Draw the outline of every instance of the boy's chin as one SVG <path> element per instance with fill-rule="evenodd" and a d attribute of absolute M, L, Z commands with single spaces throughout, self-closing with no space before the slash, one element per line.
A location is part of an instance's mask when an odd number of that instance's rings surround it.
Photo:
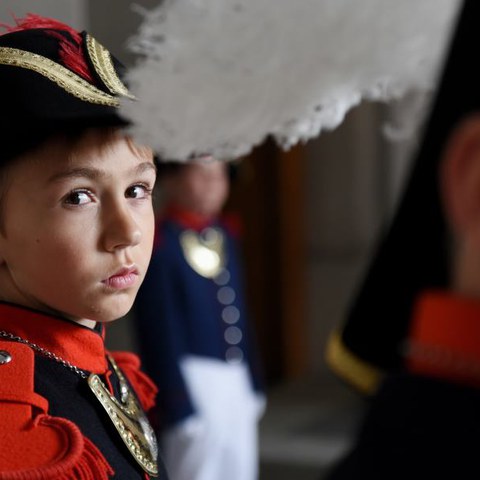
<path fill-rule="evenodd" d="M 133 300 L 129 301 L 124 301 L 116 303 L 113 305 L 103 305 L 96 308 L 94 307 L 91 313 L 84 317 L 95 322 L 104 323 L 110 323 L 115 321 L 123 317 L 128 314 L 131 309 L 133 304 Z"/>
<path fill-rule="evenodd" d="M 132 303 L 126 307 L 123 308 L 113 309 L 110 311 L 105 311 L 95 319 L 97 322 L 104 323 L 110 323 L 115 321 L 127 315 L 131 309 Z"/>

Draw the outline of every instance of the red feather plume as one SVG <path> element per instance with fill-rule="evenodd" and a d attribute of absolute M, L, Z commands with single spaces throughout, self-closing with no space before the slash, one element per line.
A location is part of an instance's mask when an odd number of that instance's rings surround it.
<path fill-rule="evenodd" d="M 6 29 L 8 33 L 25 30 L 36 29 L 53 29 L 49 34 L 59 40 L 60 50 L 59 54 L 64 66 L 76 73 L 91 83 L 95 83 L 94 78 L 86 61 L 82 44 L 82 37 L 80 33 L 69 26 L 57 20 L 30 13 L 24 18 L 19 19 L 15 18 L 16 26 L 11 26 L 0 24 Z M 58 31 L 65 31 L 69 33 L 72 39 L 71 41 Z"/>

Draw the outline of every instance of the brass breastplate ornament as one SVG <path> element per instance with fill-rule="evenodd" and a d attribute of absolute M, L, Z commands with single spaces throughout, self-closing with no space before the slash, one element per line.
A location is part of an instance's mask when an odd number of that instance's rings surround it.
<path fill-rule="evenodd" d="M 180 242 L 185 259 L 191 268 L 200 275 L 206 278 L 214 278 L 219 275 L 226 263 L 225 246 L 225 240 L 223 232 L 219 228 L 209 227 L 199 233 L 192 230 L 186 230 L 181 233 L 180 238 Z"/>
<path fill-rule="evenodd" d="M 110 392 L 97 374 L 90 374 L 88 378 L 88 385 L 109 416 L 116 429 L 129 451 L 145 472 L 154 477 L 158 475 L 157 455 L 158 451 L 157 443 L 155 434 L 145 414 L 135 393 L 129 386 L 125 378 L 113 359 L 109 356 L 109 360 L 120 382 L 121 398 L 119 402 Z"/>

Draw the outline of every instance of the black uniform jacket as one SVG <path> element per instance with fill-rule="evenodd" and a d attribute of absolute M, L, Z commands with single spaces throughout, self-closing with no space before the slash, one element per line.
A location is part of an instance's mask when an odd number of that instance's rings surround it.
<path fill-rule="evenodd" d="M 447 478 L 453 480 L 480 478 L 479 450 L 480 446 L 480 390 L 430 378 L 406 374 L 388 378 L 373 401 L 353 450 L 328 476 L 328 480 L 349 480 L 353 479 L 366 480 L 413 480 L 442 479 Z"/>
<path fill-rule="evenodd" d="M 328 480 L 364 479 L 369 480 L 422 479 L 480 479 L 480 302 L 440 292 L 429 292 L 421 297 L 417 305 L 409 338 L 410 342 L 405 352 L 406 360 L 406 371 L 387 378 L 373 399 L 352 450 L 330 473 Z"/>

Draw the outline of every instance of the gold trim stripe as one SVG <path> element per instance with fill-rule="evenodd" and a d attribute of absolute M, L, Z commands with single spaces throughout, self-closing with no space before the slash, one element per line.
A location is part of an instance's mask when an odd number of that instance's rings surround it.
<path fill-rule="evenodd" d="M 344 344 L 341 337 L 341 332 L 334 331 L 328 340 L 326 349 L 325 358 L 326 362 L 329 366 L 337 375 L 345 380 L 363 393 L 369 395 L 374 394 L 384 376 L 381 369 L 363 360 L 348 349 Z"/>
<path fill-rule="evenodd" d="M 110 52 L 90 35 L 86 33 L 86 43 L 89 56 L 96 71 L 105 85 L 110 91 L 112 94 L 119 95 L 132 99 L 136 99 L 128 90 L 115 71 Z"/>
<path fill-rule="evenodd" d="M 65 67 L 43 56 L 30 52 L 19 49 L 4 47 L 0 47 L 0 64 L 18 67 L 30 70 L 40 74 L 55 83 L 64 90 L 69 93 L 82 100 L 90 103 L 118 107 L 119 103 L 118 99 L 109 94 L 102 91 Z"/>

